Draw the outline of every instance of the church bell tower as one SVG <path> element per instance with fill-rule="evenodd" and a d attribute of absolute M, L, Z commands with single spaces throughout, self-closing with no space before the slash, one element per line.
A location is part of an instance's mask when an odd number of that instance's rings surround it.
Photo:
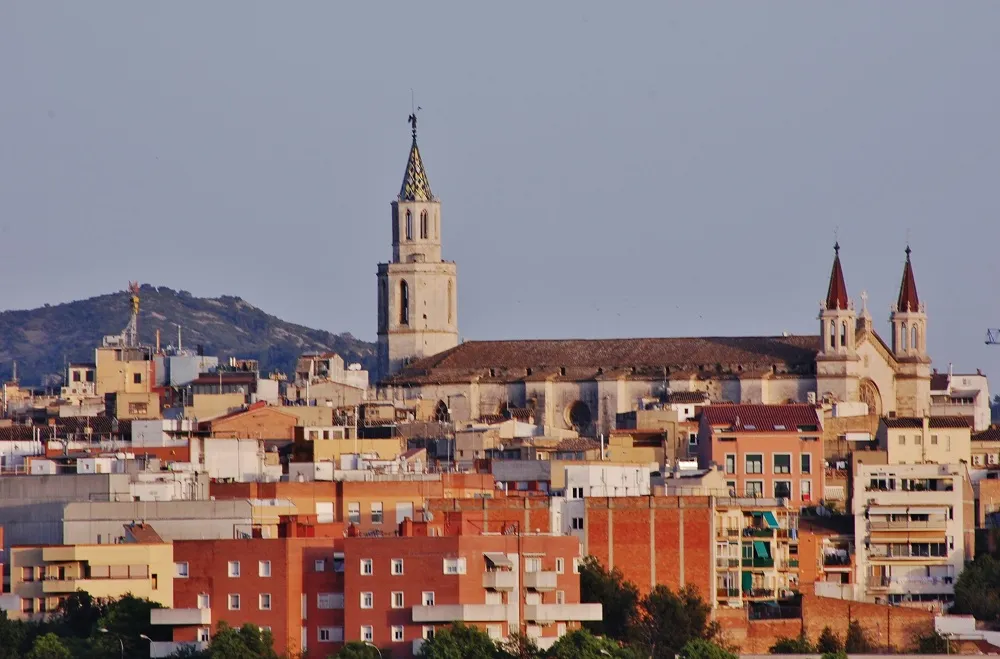
<path fill-rule="evenodd" d="M 409 362 L 444 351 L 458 345 L 457 312 L 457 268 L 455 263 L 441 260 L 441 243 L 440 201 L 432 193 L 417 142 L 417 119 L 415 113 L 410 115 L 412 142 L 401 187 L 397 198 L 391 202 L 392 260 L 378 265 L 378 378 L 384 378 L 395 373 Z"/>
<path fill-rule="evenodd" d="M 859 375 L 859 359 L 856 349 L 856 314 L 848 295 L 839 255 L 840 246 L 837 242 L 834 247 L 835 254 L 826 299 L 822 302 L 819 316 L 821 345 L 816 359 L 817 369 L 817 396 L 821 399 L 828 396 L 838 401 L 853 401 L 858 399 Z"/>
<path fill-rule="evenodd" d="M 919 301 L 911 259 L 911 248 L 907 245 L 905 252 L 906 258 L 897 302 L 892 308 L 890 316 L 892 327 L 892 352 L 898 363 L 896 381 L 897 413 L 901 416 L 923 416 L 929 414 L 931 369 L 926 340 L 927 316 L 925 306 Z"/>

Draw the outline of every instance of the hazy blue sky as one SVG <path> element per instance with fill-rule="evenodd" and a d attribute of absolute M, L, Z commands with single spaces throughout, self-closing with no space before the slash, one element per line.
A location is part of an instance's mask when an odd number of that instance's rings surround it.
<path fill-rule="evenodd" d="M 0 260 L 0 308 L 32 307 L 122 289 L 130 278 L 208 295 L 234 294 L 289 320 L 375 339 L 375 264 L 390 257 L 389 202 L 398 191 L 409 141 L 410 87 L 421 105 L 420 142 L 434 192 L 443 200 L 444 254 L 459 263 L 459 323 L 465 338 L 578 337 L 815 333 L 838 227 L 849 294 L 856 299 L 867 288 L 878 329 L 886 336 L 888 308 L 897 293 L 909 231 L 919 292 L 929 311 L 929 345 L 937 366 L 1000 372 L 1000 349 L 983 346 L 984 329 L 1000 323 L 996 300 L 1000 154 L 1000 2 L 695 3 L 517 2 L 496 3 L 50 2 L 0 2 Z"/>

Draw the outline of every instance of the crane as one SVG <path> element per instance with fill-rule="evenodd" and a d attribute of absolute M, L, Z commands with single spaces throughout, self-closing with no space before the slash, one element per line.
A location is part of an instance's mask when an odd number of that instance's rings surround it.
<path fill-rule="evenodd" d="M 988 328 L 986 332 L 986 338 L 985 345 L 1000 345 L 1000 328 Z"/>

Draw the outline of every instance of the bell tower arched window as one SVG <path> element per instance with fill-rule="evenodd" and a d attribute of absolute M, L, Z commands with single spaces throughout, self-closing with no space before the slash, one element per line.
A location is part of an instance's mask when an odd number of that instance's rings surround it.
<path fill-rule="evenodd" d="M 911 350 L 919 350 L 918 337 L 918 329 L 916 324 L 911 325 L 911 337 L 910 344 Z"/>
<path fill-rule="evenodd" d="M 829 324 L 829 340 L 830 348 L 832 349 L 836 348 L 836 338 L 837 334 L 835 321 L 831 320 Z"/>
<path fill-rule="evenodd" d="M 840 345 L 842 348 L 846 348 L 848 344 L 847 341 L 847 325 L 846 321 L 841 321 L 841 328 Z"/>
<path fill-rule="evenodd" d="M 420 239 L 428 239 L 428 214 L 426 210 L 421 212 L 420 219 Z"/>
<path fill-rule="evenodd" d="M 409 325 L 409 294 L 407 282 L 405 280 L 400 282 L 400 298 L 399 321 L 401 325 Z"/>
<path fill-rule="evenodd" d="M 407 209 L 405 217 L 405 234 L 406 240 L 413 240 L 413 225 L 411 212 Z"/>
<path fill-rule="evenodd" d="M 901 343 L 900 347 L 902 351 L 906 351 L 908 343 L 908 329 L 906 323 L 902 323 L 901 326 L 900 337 L 901 335 Z"/>

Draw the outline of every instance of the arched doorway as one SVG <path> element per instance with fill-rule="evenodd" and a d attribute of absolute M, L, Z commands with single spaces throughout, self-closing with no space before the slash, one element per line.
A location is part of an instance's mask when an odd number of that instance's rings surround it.
<path fill-rule="evenodd" d="M 565 420 L 567 425 L 582 435 L 589 430 L 593 420 L 592 412 L 587 404 L 582 401 L 577 400 L 567 407 L 565 413 Z"/>
<path fill-rule="evenodd" d="M 882 401 L 880 393 L 876 384 L 869 378 L 864 378 L 859 385 L 859 397 L 860 401 L 866 403 L 868 407 L 868 415 L 882 416 Z"/>

